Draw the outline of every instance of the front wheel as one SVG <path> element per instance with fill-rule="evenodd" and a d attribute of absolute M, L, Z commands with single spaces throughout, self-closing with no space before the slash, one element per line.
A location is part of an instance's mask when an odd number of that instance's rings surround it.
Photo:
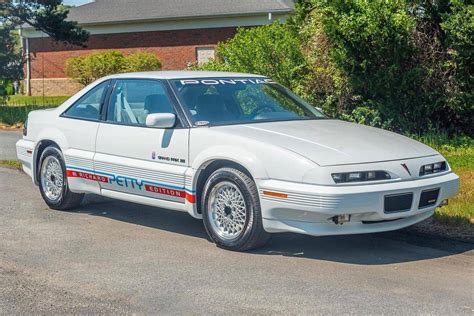
<path fill-rule="evenodd" d="M 203 191 L 203 197 L 201 207 L 203 214 L 204 225 L 209 236 L 219 247 L 230 250 L 239 251 L 243 251 L 262 247 L 268 240 L 270 236 L 263 228 L 261 210 L 258 196 L 258 192 L 254 181 L 244 173 L 234 168 L 223 168 L 216 171 L 208 178 Z"/>
<path fill-rule="evenodd" d="M 68 186 L 66 170 L 61 151 L 57 147 L 49 146 L 43 152 L 40 158 L 39 171 L 39 186 L 42 197 L 48 206 L 53 209 L 62 210 L 66 210 L 74 208 L 80 205 L 84 195 L 71 192 Z"/>

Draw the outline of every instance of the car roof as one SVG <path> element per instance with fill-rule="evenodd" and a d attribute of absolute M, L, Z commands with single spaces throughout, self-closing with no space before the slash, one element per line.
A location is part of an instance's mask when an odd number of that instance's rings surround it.
<path fill-rule="evenodd" d="M 230 72 L 192 71 L 154 71 L 152 72 L 142 72 L 126 73 L 111 75 L 106 77 L 107 79 L 122 78 L 120 79 L 129 78 L 139 78 L 162 79 L 184 79 L 207 78 L 235 78 L 250 77 L 261 78 L 266 77 L 261 75 L 241 73 Z"/>

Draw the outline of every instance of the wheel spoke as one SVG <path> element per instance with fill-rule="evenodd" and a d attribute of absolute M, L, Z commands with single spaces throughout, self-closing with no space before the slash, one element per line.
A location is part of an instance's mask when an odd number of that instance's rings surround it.
<path fill-rule="evenodd" d="M 47 198 L 53 201 L 60 199 L 62 194 L 62 189 L 64 182 L 62 169 L 60 163 L 58 159 L 52 156 L 48 156 L 43 163 L 41 170 L 41 180 L 44 190 L 44 192 Z"/>
<path fill-rule="evenodd" d="M 212 227 L 218 235 L 225 239 L 235 239 L 243 232 L 247 217 L 245 200 L 241 191 L 236 185 L 230 182 L 220 182 L 212 189 L 209 200 L 209 217 Z"/>

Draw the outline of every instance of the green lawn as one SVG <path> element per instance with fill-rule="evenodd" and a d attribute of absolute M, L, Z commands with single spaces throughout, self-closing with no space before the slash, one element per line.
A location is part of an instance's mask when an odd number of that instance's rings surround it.
<path fill-rule="evenodd" d="M 453 198 L 449 200 L 449 205 L 436 209 L 435 214 L 435 218 L 441 223 L 451 225 L 472 225 L 474 221 L 474 139 L 466 136 L 457 137 L 453 137 L 446 134 L 433 134 L 435 133 L 422 136 L 411 136 L 414 138 L 434 148 L 442 154 L 448 161 L 454 172 L 460 176 L 460 192 Z"/>
<path fill-rule="evenodd" d="M 7 101 L 7 105 L 12 106 L 24 106 L 28 105 L 33 106 L 45 106 L 50 107 L 57 106 L 61 104 L 69 98 L 69 96 L 56 96 L 52 97 L 48 96 L 42 97 L 44 96 L 30 96 L 17 95 L 13 96 L 10 96 Z"/>
<path fill-rule="evenodd" d="M 451 225 L 472 225 L 474 220 L 474 146 L 470 146 L 470 147 L 448 151 L 440 149 L 440 151 L 447 159 L 455 173 L 460 176 L 460 191 L 457 196 L 449 200 L 449 205 L 436 209 L 435 216 L 439 222 Z"/>
<path fill-rule="evenodd" d="M 0 160 L 0 166 L 7 166 L 14 167 L 20 169 L 22 169 L 22 166 L 20 161 L 18 160 Z"/>

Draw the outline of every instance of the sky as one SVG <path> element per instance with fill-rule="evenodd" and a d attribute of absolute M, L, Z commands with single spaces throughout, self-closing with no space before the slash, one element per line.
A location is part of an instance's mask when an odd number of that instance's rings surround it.
<path fill-rule="evenodd" d="M 64 0 L 64 3 L 70 5 L 74 5 L 76 6 L 81 5 L 92 1 L 90 0 Z"/>

